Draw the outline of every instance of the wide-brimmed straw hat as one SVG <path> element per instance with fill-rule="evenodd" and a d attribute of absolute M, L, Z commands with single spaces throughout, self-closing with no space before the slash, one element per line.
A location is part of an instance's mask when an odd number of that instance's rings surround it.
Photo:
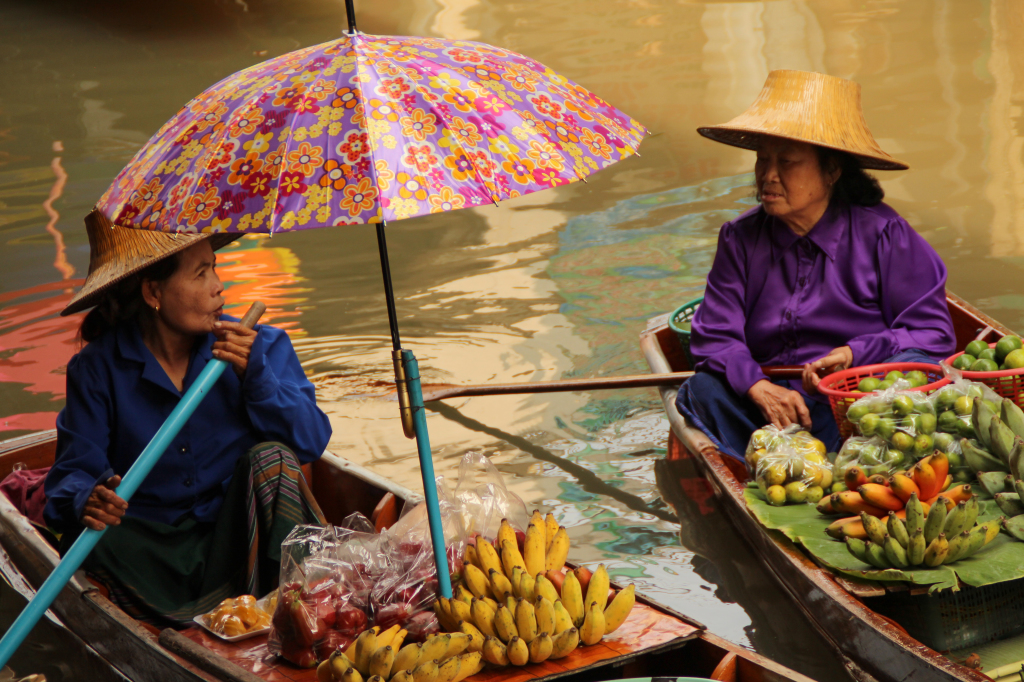
<path fill-rule="evenodd" d="M 817 73 L 789 70 L 777 70 L 770 72 L 760 94 L 747 111 L 725 124 L 697 128 L 698 132 L 709 139 L 745 149 L 756 150 L 762 137 L 766 135 L 805 142 L 849 153 L 855 157 L 863 168 L 882 170 L 906 170 L 908 165 L 895 159 L 880 148 L 866 125 L 860 101 L 860 85 L 849 80 Z"/>
<path fill-rule="evenodd" d="M 97 305 L 109 291 L 110 287 L 143 270 L 148 266 L 209 238 L 214 251 L 238 238 L 241 234 L 200 234 L 168 233 L 114 226 L 99 210 L 93 210 L 85 219 L 90 248 L 90 260 L 87 278 L 83 286 L 62 311 L 60 315 L 68 315 Z"/>

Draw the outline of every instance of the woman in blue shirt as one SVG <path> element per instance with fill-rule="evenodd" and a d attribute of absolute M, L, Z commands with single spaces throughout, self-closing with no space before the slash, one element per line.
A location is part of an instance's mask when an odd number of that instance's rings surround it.
<path fill-rule="evenodd" d="M 86 527 L 99 530 L 112 525 L 83 567 L 110 589 L 112 599 L 133 616 L 159 623 L 184 623 L 232 595 L 267 592 L 276 584 L 281 541 L 296 523 L 324 522 L 300 472 L 300 465 L 317 460 L 329 441 L 331 428 L 285 332 L 262 324 L 249 331 L 223 313 L 223 287 L 217 274 L 214 250 L 235 238 L 223 235 L 174 235 L 116 227 L 95 211 L 86 220 L 90 241 L 90 272 L 85 284 L 62 315 L 95 306 L 82 323 L 81 334 L 86 345 L 67 365 L 67 403 L 57 419 L 57 458 L 46 479 L 46 521 L 62 534 L 62 550 Z M 116 493 L 119 481 L 211 358 L 226 360 L 235 371 L 225 372 L 127 505 Z"/>

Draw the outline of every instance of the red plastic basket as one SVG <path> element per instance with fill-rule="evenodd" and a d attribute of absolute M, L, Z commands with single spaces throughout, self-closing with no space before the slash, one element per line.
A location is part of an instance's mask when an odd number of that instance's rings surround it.
<path fill-rule="evenodd" d="M 1024 406 L 1024 368 L 1018 369 L 1003 370 L 988 372 L 981 372 L 965 370 L 961 370 L 962 376 L 966 379 L 985 384 L 1003 398 L 1012 400 L 1019 406 Z M 946 362 L 951 365 L 964 352 L 959 352 L 949 357 Z M 992 343 L 988 346 L 993 349 L 996 345 Z"/>
<path fill-rule="evenodd" d="M 930 393 L 950 383 L 938 365 L 925 363 L 885 363 L 862 366 L 839 371 L 825 377 L 818 383 L 818 391 L 829 398 L 831 407 L 842 437 L 847 438 L 855 433 L 853 425 L 846 417 L 847 410 L 853 402 L 869 394 L 852 392 L 863 379 L 873 377 L 881 379 L 888 373 L 895 370 L 903 372 L 918 370 L 924 372 L 929 380 L 928 384 L 908 390 Z"/>

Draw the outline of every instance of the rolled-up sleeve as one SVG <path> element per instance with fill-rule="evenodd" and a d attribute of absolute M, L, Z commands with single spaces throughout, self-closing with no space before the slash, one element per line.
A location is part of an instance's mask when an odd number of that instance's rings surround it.
<path fill-rule="evenodd" d="M 66 403 L 57 420 L 57 455 L 43 486 L 48 500 L 43 513 L 47 523 L 56 529 L 66 531 L 81 525 L 80 521 L 87 499 L 96 485 L 114 475 L 106 453 L 109 446 L 112 416 L 110 397 L 105 391 L 110 382 L 100 375 L 100 370 L 77 354 L 67 365 L 67 390 Z"/>
<path fill-rule="evenodd" d="M 955 336 L 946 298 L 945 286 L 947 277 L 946 268 L 938 254 L 903 220 L 898 218 L 891 221 L 879 239 L 877 250 L 877 264 L 880 287 L 879 304 L 888 328 L 884 331 L 856 336 L 849 341 L 855 366 L 878 363 L 904 350 L 920 349 L 937 359 L 946 357 L 955 351 Z"/>
<path fill-rule="evenodd" d="M 734 224 L 728 222 L 720 231 L 716 255 L 708 276 L 704 301 L 698 309 L 692 324 L 691 351 L 699 361 L 695 369 L 722 374 L 737 395 L 744 396 L 754 383 L 766 378 L 759 365 L 754 359 L 748 347 L 745 333 L 746 311 L 745 292 L 747 281 L 746 256 L 743 252 L 744 246 L 738 237 Z"/>
<path fill-rule="evenodd" d="M 316 404 L 315 388 L 305 375 L 286 332 L 262 324 L 253 344 L 242 384 L 245 407 L 253 427 L 264 440 L 275 440 L 288 443 L 303 464 L 318 459 L 328 444 L 332 431 L 328 418 Z"/>

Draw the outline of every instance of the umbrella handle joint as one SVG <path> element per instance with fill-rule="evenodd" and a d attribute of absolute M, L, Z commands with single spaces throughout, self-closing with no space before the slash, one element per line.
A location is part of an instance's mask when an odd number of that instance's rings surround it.
<path fill-rule="evenodd" d="M 396 387 L 403 430 L 405 436 L 410 439 L 415 437 L 414 419 L 405 367 L 403 360 L 403 350 L 399 349 L 392 352 L 396 382 Z"/>

